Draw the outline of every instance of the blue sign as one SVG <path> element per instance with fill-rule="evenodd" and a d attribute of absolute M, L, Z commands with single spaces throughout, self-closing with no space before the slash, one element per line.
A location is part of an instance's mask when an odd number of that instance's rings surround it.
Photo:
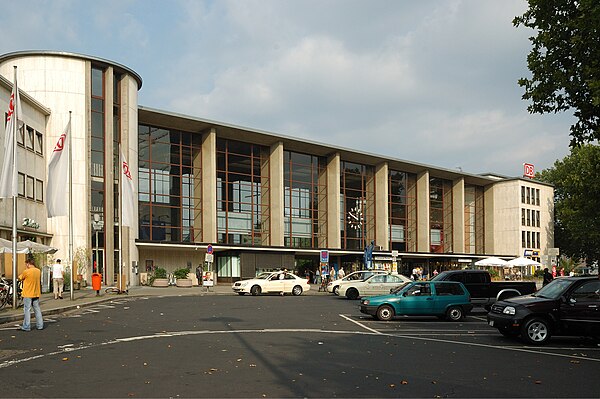
<path fill-rule="evenodd" d="M 329 254 L 328 250 L 321 250 L 320 253 L 320 262 L 323 263 L 329 263 Z"/>

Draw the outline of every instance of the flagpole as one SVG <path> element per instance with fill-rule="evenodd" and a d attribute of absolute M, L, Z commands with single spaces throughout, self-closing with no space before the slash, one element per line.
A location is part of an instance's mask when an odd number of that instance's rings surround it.
<path fill-rule="evenodd" d="M 12 116 L 13 120 L 13 169 L 12 182 L 11 186 L 13 191 L 13 208 L 12 239 L 12 265 L 13 287 L 13 309 L 17 309 L 17 248 L 17 201 L 18 193 L 14 192 L 15 181 L 17 174 L 17 137 L 19 120 L 18 120 L 19 110 L 16 108 L 21 104 L 18 104 L 17 66 L 14 66 L 14 91 L 15 93 L 13 101 L 14 107 Z"/>
<path fill-rule="evenodd" d="M 73 287 L 74 283 L 73 256 L 73 217 L 72 213 L 73 209 L 73 199 L 72 162 L 72 146 L 73 142 L 72 133 L 71 119 L 72 115 L 72 111 L 69 111 L 69 120 L 68 127 L 69 125 L 68 139 L 69 155 L 68 159 L 69 179 L 69 262 L 71 271 L 70 276 L 70 299 L 74 301 L 74 292 Z"/>
<path fill-rule="evenodd" d="M 118 209 L 119 215 L 119 279 L 118 277 L 119 285 L 118 290 L 123 292 L 123 277 L 122 268 L 123 256 L 122 252 L 123 238 L 123 214 L 122 209 L 123 187 L 123 165 L 120 139 L 118 144 L 119 152 L 119 166 L 120 164 L 119 173 L 119 205 Z"/>

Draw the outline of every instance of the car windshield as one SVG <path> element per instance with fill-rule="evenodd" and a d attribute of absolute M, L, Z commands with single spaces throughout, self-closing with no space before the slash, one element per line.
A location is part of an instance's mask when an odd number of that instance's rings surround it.
<path fill-rule="evenodd" d="M 261 273 L 254 278 L 258 279 L 268 279 L 269 277 L 272 273 L 268 272 L 265 272 Z"/>
<path fill-rule="evenodd" d="M 405 283 L 396 287 L 391 289 L 390 292 L 392 294 L 398 293 L 399 292 L 403 290 L 408 285 L 413 283 L 409 282 L 405 282 Z"/>
<path fill-rule="evenodd" d="M 560 279 L 556 279 L 551 282 L 547 285 L 540 289 L 540 290 L 533 294 L 533 296 L 544 298 L 552 299 L 556 299 L 560 297 L 564 292 L 571 284 L 570 280 Z"/>

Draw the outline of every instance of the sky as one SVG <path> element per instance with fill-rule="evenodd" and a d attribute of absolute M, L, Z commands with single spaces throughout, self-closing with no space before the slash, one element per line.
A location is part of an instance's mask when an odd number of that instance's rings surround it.
<path fill-rule="evenodd" d="M 526 61 L 534 31 L 512 25 L 513 18 L 528 9 L 526 0 L 208 0 L 101 0 L 0 0 L 3 11 L 0 16 L 0 53 L 35 50 L 67 51 L 102 58 L 130 67 L 143 78 L 139 105 L 356 150 L 476 174 L 490 172 L 508 176 L 522 176 L 524 162 L 533 163 L 537 172 L 552 167 L 555 162 L 569 154 L 569 128 L 573 121 L 572 113 L 541 115 L 528 113 L 518 78 L 531 76 Z"/>

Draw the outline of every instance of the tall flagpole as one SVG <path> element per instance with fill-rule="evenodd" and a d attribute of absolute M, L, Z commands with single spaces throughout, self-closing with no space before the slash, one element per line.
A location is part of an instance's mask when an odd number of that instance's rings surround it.
<path fill-rule="evenodd" d="M 69 174 L 69 253 L 70 275 L 70 299 L 74 301 L 74 292 L 73 287 L 74 283 L 73 256 L 73 217 L 72 213 L 73 209 L 73 185 L 72 176 L 73 172 L 72 163 L 72 146 L 73 142 L 71 121 L 72 111 L 69 111 L 69 123 L 68 142 L 69 152 L 68 156 Z"/>
<path fill-rule="evenodd" d="M 122 271 L 123 257 L 122 251 L 123 237 L 123 214 L 122 210 L 123 186 L 123 164 L 120 139 L 118 144 L 119 152 L 119 187 L 119 205 L 118 209 L 119 215 L 119 269 L 119 279 L 118 277 L 119 284 L 118 291 L 124 291 L 123 282 L 123 275 Z"/>
<path fill-rule="evenodd" d="M 17 309 L 17 256 L 18 258 L 17 249 L 17 201 L 18 193 L 14 193 L 15 180 L 17 175 L 17 137 L 19 121 L 18 120 L 19 110 L 16 108 L 20 105 L 17 100 L 18 96 L 17 73 L 17 66 L 14 66 L 14 91 L 15 93 L 13 101 L 14 105 L 12 119 L 13 117 L 13 172 L 11 186 L 11 190 L 13 190 L 13 208 L 12 239 L 12 265 L 13 287 L 13 309 Z"/>

